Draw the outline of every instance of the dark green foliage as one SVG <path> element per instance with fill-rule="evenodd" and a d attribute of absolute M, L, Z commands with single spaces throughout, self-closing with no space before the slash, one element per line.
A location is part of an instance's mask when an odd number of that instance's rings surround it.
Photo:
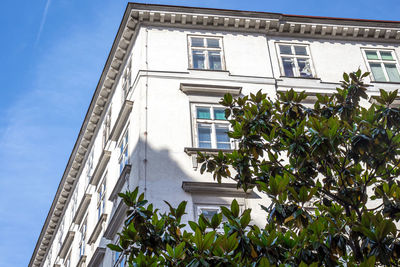
<path fill-rule="evenodd" d="M 227 94 L 220 103 L 226 107 L 225 114 L 230 120 L 232 130 L 228 135 L 237 141 L 238 149 L 228 154 L 220 153 L 214 156 L 199 154 L 202 172 L 212 172 L 218 183 L 223 178 L 234 179 L 243 190 L 255 188 L 269 196 L 271 202 L 262 207 L 266 212 L 266 225 L 262 228 L 251 224 L 250 210 L 240 211 L 237 201 L 233 201 L 230 208 L 221 207 L 221 214 L 216 215 L 209 221 L 202 215 L 197 222 L 180 223 L 187 203 L 183 201 L 176 210 L 171 205 L 168 213 L 161 214 L 145 201 L 142 194 L 138 198 L 138 190 L 120 195 L 130 208 L 119 246 L 108 246 L 114 250 L 123 250 L 132 266 L 338 266 L 350 266 L 399 265 L 400 241 L 396 224 L 400 218 L 400 109 L 392 106 L 398 91 L 389 93 L 381 90 L 380 96 L 372 98 L 367 108 L 361 106 L 359 102 L 367 100 L 366 86 L 361 80 L 369 74 L 359 71 L 343 75 L 342 85 L 334 95 L 318 95 L 313 109 L 301 104 L 308 95 L 291 90 L 280 94 L 275 101 L 260 92 L 235 99 Z M 222 216 L 228 221 L 222 224 Z"/>

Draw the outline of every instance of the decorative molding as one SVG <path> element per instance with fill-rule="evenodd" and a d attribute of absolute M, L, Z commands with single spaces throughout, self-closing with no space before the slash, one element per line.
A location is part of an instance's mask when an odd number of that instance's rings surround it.
<path fill-rule="evenodd" d="M 125 201 L 121 200 L 110 220 L 106 229 L 103 236 L 108 239 L 111 240 L 113 239 L 122 223 L 123 223 L 128 207 L 124 202 Z"/>
<path fill-rule="evenodd" d="M 96 167 L 91 178 L 90 183 L 91 184 L 95 186 L 97 186 L 97 185 L 101 178 L 108 163 L 111 156 L 111 151 L 103 150 L 103 151 L 99 159 Z"/>
<path fill-rule="evenodd" d="M 103 213 L 97 223 L 89 239 L 88 240 L 88 244 L 93 244 L 97 239 L 100 233 L 103 228 L 103 223 L 107 218 L 107 214 Z"/>
<path fill-rule="evenodd" d="M 123 169 L 112 191 L 109 197 L 109 200 L 113 202 L 116 197 L 117 199 L 118 193 L 120 193 L 122 188 L 126 181 L 126 176 L 130 174 L 131 169 L 131 165 L 130 164 L 126 164 Z"/>
<path fill-rule="evenodd" d="M 100 264 L 102 260 L 103 259 L 105 254 L 106 248 L 101 247 L 97 247 L 91 258 L 91 259 L 88 264 L 87 267 L 96 267 L 101 266 Z"/>
<path fill-rule="evenodd" d="M 90 202 L 92 195 L 90 194 L 85 194 L 82 199 L 80 203 L 72 221 L 76 224 L 79 225 L 81 222 L 83 218 L 90 203 Z"/>
<path fill-rule="evenodd" d="M 185 153 L 189 155 L 197 155 L 197 152 L 201 152 L 207 154 L 217 155 L 220 151 L 224 153 L 230 153 L 234 151 L 231 149 L 223 149 L 205 148 L 187 147 L 185 147 L 184 150 Z"/>
<path fill-rule="evenodd" d="M 227 93 L 229 93 L 235 96 L 239 95 L 241 91 L 242 87 L 222 86 L 218 85 L 198 84 L 191 84 L 181 83 L 180 86 L 180 90 L 186 94 L 205 95 L 222 96 Z"/>
<path fill-rule="evenodd" d="M 73 231 L 68 231 L 68 232 L 64 240 L 58 255 L 61 259 L 64 259 L 67 253 L 68 252 L 74 238 L 75 232 Z"/>
<path fill-rule="evenodd" d="M 118 140 L 123 129 L 127 121 L 133 105 L 133 101 L 127 100 L 126 99 L 122 107 L 114 124 L 114 126 L 110 134 L 110 140 L 114 141 Z"/>

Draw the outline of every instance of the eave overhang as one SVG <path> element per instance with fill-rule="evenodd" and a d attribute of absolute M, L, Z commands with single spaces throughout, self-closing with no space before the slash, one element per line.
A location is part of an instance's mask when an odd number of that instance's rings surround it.
<path fill-rule="evenodd" d="M 303 38 L 341 39 L 387 43 L 399 43 L 400 37 L 400 21 L 386 21 L 326 18 L 306 16 L 297 16 L 274 13 L 214 9 L 129 3 L 126 9 L 115 39 L 105 65 L 70 157 L 34 250 L 28 266 L 41 267 L 48 251 L 70 198 L 73 189 L 85 163 L 95 135 L 104 116 L 104 111 L 115 88 L 116 82 L 121 74 L 121 67 L 126 61 L 128 53 L 140 24 L 167 27 L 193 28 L 245 32 L 256 32 L 269 35 L 288 36 Z"/>

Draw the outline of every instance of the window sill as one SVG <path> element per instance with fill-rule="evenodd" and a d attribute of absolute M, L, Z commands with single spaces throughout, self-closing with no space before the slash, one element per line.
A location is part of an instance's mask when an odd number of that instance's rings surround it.
<path fill-rule="evenodd" d="M 107 218 L 107 214 L 103 213 L 97 223 L 88 241 L 89 246 L 90 245 L 94 243 L 97 239 L 103 227 L 103 222 L 105 222 Z"/>
<path fill-rule="evenodd" d="M 299 77 L 295 76 L 280 76 L 280 78 L 279 76 L 280 80 L 288 78 L 294 79 L 298 79 L 313 80 L 321 80 L 320 78 L 316 77 L 305 77 L 297 76 Z"/>
<path fill-rule="evenodd" d="M 188 68 L 189 71 L 205 71 L 220 72 L 224 72 L 229 73 L 229 71 L 227 70 L 221 70 L 205 69 L 200 69 L 192 68 Z"/>
<path fill-rule="evenodd" d="M 87 262 L 86 261 L 87 256 L 86 255 L 82 255 L 79 260 L 76 266 L 79 267 L 85 266 L 83 265 Z"/>
<path fill-rule="evenodd" d="M 378 84 L 394 84 L 399 85 L 400 83 L 400 82 L 383 81 L 372 81 L 369 83 Z"/>
<path fill-rule="evenodd" d="M 189 155 L 197 155 L 197 152 L 200 152 L 208 154 L 217 155 L 220 151 L 224 153 L 230 153 L 234 150 L 232 149 L 226 149 L 208 148 L 201 148 L 189 147 L 185 147 L 184 150 L 185 153 Z"/>

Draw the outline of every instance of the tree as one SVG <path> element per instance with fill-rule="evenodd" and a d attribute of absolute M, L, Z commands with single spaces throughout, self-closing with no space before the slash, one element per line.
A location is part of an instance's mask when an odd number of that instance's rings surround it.
<path fill-rule="evenodd" d="M 305 106 L 301 102 L 308 96 L 304 92 L 298 93 L 293 90 L 280 94 L 275 100 L 260 92 L 235 99 L 227 93 L 220 103 L 226 107 L 225 116 L 230 119 L 232 130 L 228 135 L 238 142 L 238 149 L 224 155 L 221 151 L 217 156 L 198 154 L 202 172 L 211 172 L 218 183 L 224 178 L 234 179 L 238 186 L 246 190 L 254 187 L 271 198 L 271 205 L 262 207 L 266 213 L 266 225 L 262 228 L 250 224 L 250 212 L 249 208 L 240 214 L 237 202 L 233 200 L 230 209 L 221 206 L 221 214 L 215 215 L 210 222 L 202 215 L 197 222 L 188 222 L 191 231 L 183 230 L 182 217 L 185 213 L 186 202 L 182 202 L 177 208 L 170 207 L 170 212 L 160 214 L 137 190 L 120 195 L 130 208 L 118 245 L 108 245 L 111 249 L 123 252 L 127 255 L 129 263 L 134 266 L 316 266 L 347 266 L 398 265 L 400 254 L 399 232 L 395 223 L 400 220 L 400 109 L 391 106 L 398 92 L 389 93 L 381 90 L 379 96 L 370 99 L 370 107 L 362 107 L 359 102 L 368 98 L 366 86 L 361 80 L 369 74 L 359 71 L 343 75 L 341 86 L 333 95 L 318 95 L 313 109 Z M 227 218 L 222 232 L 218 231 L 223 215 Z"/>

